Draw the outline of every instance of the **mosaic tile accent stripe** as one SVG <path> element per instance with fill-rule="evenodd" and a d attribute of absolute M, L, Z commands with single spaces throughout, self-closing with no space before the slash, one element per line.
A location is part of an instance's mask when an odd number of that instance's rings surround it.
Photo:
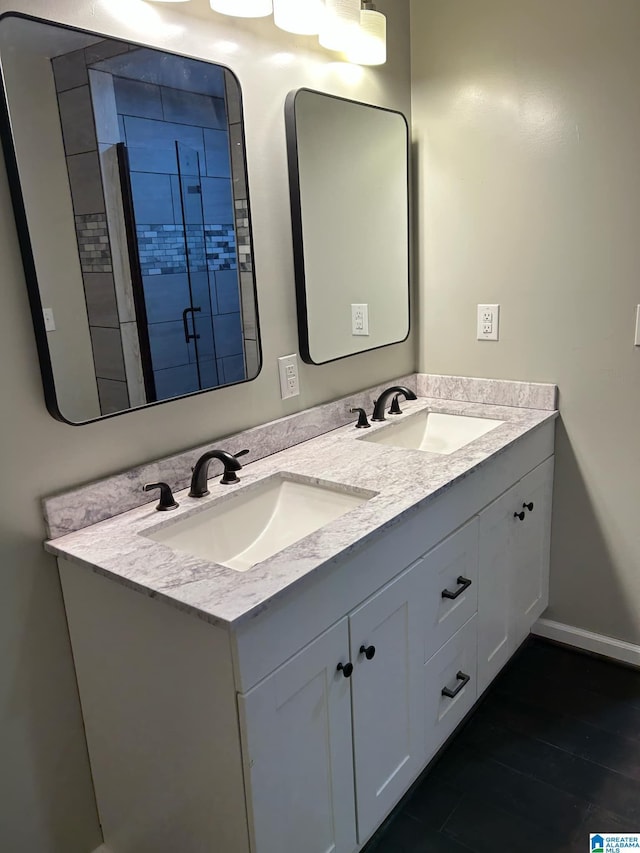
<path fill-rule="evenodd" d="M 83 274 L 92 273 L 112 273 L 112 260 L 107 223 L 106 214 L 102 213 L 93 214 L 76 215 L 75 220 L 77 239 L 80 257 L 81 267 Z"/>
<path fill-rule="evenodd" d="M 137 232 L 141 270 L 144 276 L 186 273 L 187 269 L 187 257 L 185 249 L 185 228 L 181 225 L 150 225 L 142 224 L 137 226 Z M 186 240 L 190 266 L 192 273 L 237 269 L 236 241 L 233 223 L 223 224 L 208 224 L 203 227 L 199 225 L 186 225 Z"/>
<path fill-rule="evenodd" d="M 238 261 L 241 272 L 250 272 L 253 268 L 251 243 L 250 241 L 249 218 L 248 199 L 235 199 L 235 207 L 237 246 Z"/>

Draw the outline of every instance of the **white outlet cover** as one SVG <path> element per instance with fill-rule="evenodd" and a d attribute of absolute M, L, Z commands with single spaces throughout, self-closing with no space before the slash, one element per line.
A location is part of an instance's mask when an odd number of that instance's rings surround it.
<path fill-rule="evenodd" d="M 299 386 L 298 359 L 295 353 L 290 355 L 278 358 L 278 364 L 281 398 L 282 400 L 300 395 Z"/>
<path fill-rule="evenodd" d="M 637 306 L 636 317 L 635 342 L 635 346 L 640 347 L 640 305 Z"/>
<path fill-rule="evenodd" d="M 479 304 L 477 307 L 477 340 L 499 341 L 499 328 L 500 304 Z"/>
<path fill-rule="evenodd" d="M 369 304 L 351 304 L 351 316 L 352 336 L 369 336 Z"/>

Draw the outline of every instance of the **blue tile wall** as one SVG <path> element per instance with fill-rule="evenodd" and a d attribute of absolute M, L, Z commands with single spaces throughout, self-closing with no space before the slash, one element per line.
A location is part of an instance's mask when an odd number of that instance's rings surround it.
<path fill-rule="evenodd" d="M 184 329 L 182 319 L 173 322 L 155 323 L 148 327 L 152 361 L 154 370 L 189 364 L 190 360 L 188 347 L 185 341 Z"/>
<path fill-rule="evenodd" d="M 226 357 L 222 359 L 224 372 L 224 379 L 225 383 L 241 382 L 246 379 L 246 373 L 243 354 L 234 356 Z"/>
<path fill-rule="evenodd" d="M 243 342 L 241 316 L 239 312 L 234 314 L 223 314 L 217 315 L 213 318 L 216 347 L 216 354 L 218 358 L 222 358 L 226 356 L 241 355 L 243 351 Z"/>
<path fill-rule="evenodd" d="M 153 223 L 157 225 L 174 225 L 175 221 L 170 176 L 166 175 L 137 172 L 132 172 L 131 177 L 131 182 L 136 222 L 141 223 Z"/>
<path fill-rule="evenodd" d="M 202 388 L 214 388 L 221 384 L 223 380 L 219 379 L 216 361 L 213 359 L 208 360 L 202 360 L 199 365 L 200 376 Z"/>
<path fill-rule="evenodd" d="M 163 116 L 166 121 L 209 128 L 226 129 L 227 125 L 227 118 L 223 100 L 192 92 L 162 87 Z"/>
<path fill-rule="evenodd" d="M 160 86 L 117 76 L 113 78 L 117 110 L 119 114 L 143 118 L 164 119 Z"/>
<path fill-rule="evenodd" d="M 124 121 L 126 140 L 127 145 L 140 148 L 167 149 L 175 151 L 175 144 L 176 140 L 196 150 L 203 159 L 205 155 L 204 141 L 202 128 L 156 120 L 124 116 Z"/>
<path fill-rule="evenodd" d="M 216 313 L 224 314 L 238 312 L 240 311 L 240 300 L 239 283 L 237 270 L 231 270 L 227 271 L 219 271 L 213 274 L 215 279 L 215 291 L 217 303 L 217 309 Z"/>
<path fill-rule="evenodd" d="M 180 274 L 143 276 L 143 284 L 147 317 L 148 324 L 172 321 L 180 318 L 184 309 L 191 305 L 191 296 L 188 275 L 184 272 Z"/>
<path fill-rule="evenodd" d="M 187 364 L 178 367 L 156 370 L 153 372 L 156 389 L 156 395 L 158 400 L 164 400 L 190 393 L 200 390 L 196 365 L 192 364 Z"/>
<path fill-rule="evenodd" d="M 204 137 L 206 164 L 206 174 L 210 177 L 231 177 L 231 169 L 228 131 L 204 129 Z"/>

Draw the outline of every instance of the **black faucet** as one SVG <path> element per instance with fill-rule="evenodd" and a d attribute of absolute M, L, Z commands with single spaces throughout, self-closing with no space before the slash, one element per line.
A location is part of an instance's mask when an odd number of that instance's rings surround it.
<path fill-rule="evenodd" d="M 179 504 L 174 499 L 170 486 L 166 483 L 162 482 L 147 484 L 142 488 L 146 492 L 158 488 L 160 491 L 160 500 L 155 509 L 159 511 L 167 511 L 178 508 Z"/>
<path fill-rule="evenodd" d="M 207 452 L 200 457 L 193 469 L 189 496 L 196 498 L 204 497 L 210 493 L 207 487 L 208 471 L 209 464 L 212 459 L 218 459 L 224 466 L 224 474 L 220 481 L 221 484 L 231 484 L 239 482 L 236 472 L 240 470 L 242 466 L 237 457 L 248 454 L 250 450 L 244 450 L 235 455 L 221 449 L 214 449 Z"/>
<path fill-rule="evenodd" d="M 408 388 L 401 386 L 393 386 L 384 390 L 374 404 L 373 414 L 371 420 L 374 421 L 382 421 L 386 420 L 385 415 L 385 408 L 388 398 L 396 394 L 402 394 L 406 400 L 417 400 L 416 394 Z"/>

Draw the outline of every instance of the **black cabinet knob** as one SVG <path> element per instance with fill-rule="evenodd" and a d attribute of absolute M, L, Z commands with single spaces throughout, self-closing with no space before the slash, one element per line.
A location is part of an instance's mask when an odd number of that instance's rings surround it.
<path fill-rule="evenodd" d="M 365 648 L 365 645 L 361 645 L 360 650 L 359 648 L 359 653 L 365 655 L 367 660 L 371 660 L 375 657 L 376 650 L 375 646 L 371 645 Z"/>
<path fill-rule="evenodd" d="M 514 512 L 514 517 L 520 519 L 518 520 L 523 521 L 525 519 L 525 515 L 524 511 L 520 511 L 522 512 Z"/>
<path fill-rule="evenodd" d="M 534 503 L 532 502 L 528 502 L 530 503 L 525 503 L 523 504 L 523 508 L 525 508 L 529 511 L 532 512 L 534 508 Z"/>
<path fill-rule="evenodd" d="M 354 668 L 352 662 L 348 662 L 344 664 L 340 662 L 337 667 L 337 671 L 342 671 L 344 678 L 350 678 L 353 672 Z"/>

